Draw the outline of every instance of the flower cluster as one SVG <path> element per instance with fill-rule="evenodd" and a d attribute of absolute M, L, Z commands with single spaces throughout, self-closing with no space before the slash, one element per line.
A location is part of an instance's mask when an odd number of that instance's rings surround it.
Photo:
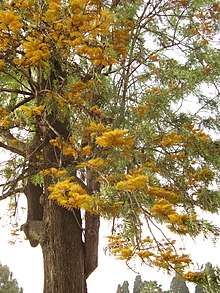
<path fill-rule="evenodd" d="M 56 168 L 52 167 L 52 168 L 42 170 L 40 173 L 41 175 L 45 176 L 49 175 L 53 175 L 57 177 L 61 177 L 68 174 L 68 171 L 64 169 L 60 170 Z"/>
<path fill-rule="evenodd" d="M 44 110 L 44 106 L 41 105 L 39 106 L 30 107 L 23 105 L 18 108 L 24 113 L 27 118 L 38 116 L 41 116 L 45 109 Z"/>
<path fill-rule="evenodd" d="M 104 147 L 122 148 L 126 148 L 130 149 L 134 144 L 134 138 L 128 135 L 128 131 L 126 130 L 114 129 L 113 131 L 109 131 L 105 132 L 100 136 L 96 138 L 96 142 L 99 146 Z"/>
<path fill-rule="evenodd" d="M 164 239 L 159 243 L 155 243 L 155 238 L 148 236 L 142 239 L 140 239 L 137 245 L 131 243 L 121 234 L 117 234 L 119 235 L 114 235 L 108 236 L 109 243 L 108 244 L 111 253 L 117 257 L 117 258 L 129 261 L 133 257 L 139 257 L 142 261 L 146 262 L 150 265 L 154 265 L 160 268 L 168 270 L 174 266 L 178 269 L 182 269 L 187 267 L 192 262 L 188 255 L 183 253 L 177 253 L 174 247 L 175 240 Z"/>
<path fill-rule="evenodd" d="M 52 139 L 50 140 L 50 144 L 61 149 L 63 155 L 66 156 L 71 156 L 75 158 L 77 158 L 78 154 L 77 150 L 73 147 L 72 147 L 70 143 L 64 141 L 57 137 L 58 138 Z"/>
<path fill-rule="evenodd" d="M 24 51 L 24 55 L 19 58 L 15 60 L 17 64 L 25 66 L 32 66 L 41 65 L 39 66 L 45 67 L 47 66 L 47 62 L 45 62 L 49 59 L 50 55 L 50 52 L 46 43 L 43 42 L 41 37 L 37 38 L 31 37 L 29 37 L 23 42 L 22 47 Z"/>
<path fill-rule="evenodd" d="M 166 189 L 161 187 L 149 187 L 148 190 L 148 194 L 154 196 L 158 198 L 162 198 L 166 199 L 170 202 L 174 204 L 177 203 L 178 199 L 178 198 L 177 194 L 172 191 Z"/>
<path fill-rule="evenodd" d="M 97 170 L 95 171 L 103 169 L 103 168 L 105 164 L 105 162 L 102 158 L 98 157 L 97 158 L 91 159 L 85 162 L 83 162 L 77 165 L 76 168 L 79 169 L 86 167 L 90 169 Z"/>
<path fill-rule="evenodd" d="M 78 183 L 70 181 L 72 180 L 70 179 L 66 179 L 64 180 L 59 182 L 55 184 L 48 187 L 50 194 L 48 198 L 56 201 L 59 205 L 63 206 L 68 209 L 75 208 L 82 208 L 88 211 L 93 212 L 92 208 L 90 207 L 92 206 L 91 201 L 91 196 L 89 196 L 86 192 Z"/>
<path fill-rule="evenodd" d="M 134 175 L 130 175 L 126 174 L 128 175 L 124 175 L 124 180 L 118 182 L 115 187 L 117 189 L 115 190 L 123 191 L 134 192 L 132 191 L 142 190 L 146 188 L 147 180 L 148 179 L 147 176 L 143 175 L 136 174 Z"/>
<path fill-rule="evenodd" d="M 160 143 L 162 146 L 169 147 L 173 146 L 177 144 L 182 143 L 186 141 L 186 138 L 181 135 L 174 133 L 170 133 L 163 137 L 163 138 Z"/>
<path fill-rule="evenodd" d="M 68 91 L 66 92 L 65 92 L 64 96 L 65 100 L 69 101 L 75 105 L 76 106 L 83 106 L 87 100 L 91 99 L 92 92 L 91 92 L 93 85 L 93 81 L 84 82 L 79 80 L 80 81 L 75 81 Z"/>

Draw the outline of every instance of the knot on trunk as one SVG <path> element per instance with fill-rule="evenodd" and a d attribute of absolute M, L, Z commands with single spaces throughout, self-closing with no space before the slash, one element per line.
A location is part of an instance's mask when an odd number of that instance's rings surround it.
<path fill-rule="evenodd" d="M 42 233 L 42 221 L 31 221 L 22 225 L 20 229 L 24 232 L 32 247 L 36 247 L 39 243 L 41 239 Z"/>

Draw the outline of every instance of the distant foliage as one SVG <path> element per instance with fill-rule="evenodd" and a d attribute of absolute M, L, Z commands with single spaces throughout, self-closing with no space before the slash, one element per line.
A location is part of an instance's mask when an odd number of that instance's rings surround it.
<path fill-rule="evenodd" d="M 18 284 L 17 280 L 13 278 L 13 275 L 8 266 L 0 264 L 0 293 L 23 293 L 23 289 L 18 286 Z"/>
<path fill-rule="evenodd" d="M 190 293 L 185 281 L 181 277 L 178 273 L 173 279 L 170 284 L 170 289 L 166 291 L 162 291 L 162 286 L 157 283 L 157 281 L 142 281 L 141 275 L 137 275 L 135 279 L 132 293 Z M 197 273 L 201 275 L 198 283 L 195 288 L 195 293 L 215 293 L 220 292 L 220 271 L 219 267 L 215 267 L 210 263 L 206 263 L 203 270 L 202 268 L 200 272 Z M 129 285 L 128 281 L 124 281 L 122 286 L 118 285 L 118 289 L 116 293 L 130 293 L 129 289 Z"/>
<path fill-rule="evenodd" d="M 185 281 L 183 279 L 182 280 L 180 276 L 176 275 L 172 280 L 170 286 L 170 293 L 190 293 Z"/>
<path fill-rule="evenodd" d="M 133 289 L 132 293 L 163 293 L 163 291 L 160 284 L 159 286 L 156 281 L 142 281 L 141 276 L 139 275 L 137 275 L 134 282 Z M 118 288 L 116 293 L 129 293 L 129 285 L 128 281 L 124 281 L 123 285 L 118 285 Z"/>
<path fill-rule="evenodd" d="M 121 285 L 118 285 L 118 288 L 116 293 L 129 293 L 129 285 L 128 281 L 124 281 L 121 287 Z"/>

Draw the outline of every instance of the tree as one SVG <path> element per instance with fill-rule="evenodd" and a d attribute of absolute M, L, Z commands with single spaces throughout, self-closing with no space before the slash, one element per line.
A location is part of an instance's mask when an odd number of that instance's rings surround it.
<path fill-rule="evenodd" d="M 157 285 L 159 284 L 155 281 L 142 281 L 141 276 L 139 275 L 137 275 L 134 282 L 133 291 L 131 292 L 136 293 L 163 293 L 163 290 L 161 289 L 161 285 Z M 124 281 L 122 286 L 120 285 L 118 285 L 117 293 L 129 293 L 129 285 L 128 281 Z"/>
<path fill-rule="evenodd" d="M 205 293 L 205 292 L 202 286 L 198 284 L 197 284 L 195 288 L 195 293 Z"/>
<path fill-rule="evenodd" d="M 195 293 L 203 293 L 208 292 L 212 293 L 217 292 L 220 290 L 220 271 L 218 266 L 214 267 L 213 267 L 211 263 L 206 263 L 203 270 L 201 271 L 202 277 L 199 284 L 196 285 Z"/>
<path fill-rule="evenodd" d="M 143 287 L 140 293 L 164 293 L 162 292 L 166 293 L 166 292 L 162 290 L 162 286 L 161 285 L 157 285 L 159 284 L 155 281 L 144 281 L 143 283 Z"/>
<path fill-rule="evenodd" d="M 118 285 L 117 292 L 115 293 L 129 293 L 129 285 L 128 281 L 124 281 L 121 287 L 121 285 Z"/>
<path fill-rule="evenodd" d="M 1 200 L 10 198 L 16 212 L 19 195 L 24 194 L 27 199 L 27 222 L 21 227 L 33 247 L 41 245 L 44 261 L 44 292 L 86 292 L 86 279 L 97 267 L 98 238 L 100 217 L 113 220 L 112 234 L 109 238 L 109 249 L 112 254 L 128 263 L 133 257 L 137 257 L 147 264 L 167 270 L 178 270 L 186 280 L 199 281 L 200 274 L 186 270 L 191 261 L 190 257 L 175 244 L 175 239 L 168 237 L 167 230 L 182 236 L 187 235 L 194 237 L 202 233 L 207 237 L 220 235 L 217 227 L 202 218 L 201 211 L 218 212 L 220 203 L 218 186 L 219 154 L 220 142 L 213 134 L 219 132 L 219 75 L 220 71 L 219 50 L 214 46 L 217 34 L 220 6 L 218 2 L 211 0 L 202 1 L 174 0 L 103 1 L 99 0 L 35 0 L 13 1 L 2 0 L 0 8 L 0 114 L 0 146 L 11 154 L 11 158 L 2 164 L 1 175 L 5 178 Z M 189 101 L 197 106 L 185 111 Z"/>
<path fill-rule="evenodd" d="M 176 273 L 172 280 L 170 284 L 170 289 L 167 291 L 163 291 L 160 284 L 158 285 L 157 281 L 142 281 L 141 275 L 137 275 L 135 279 L 133 289 L 133 293 L 190 293 L 186 283 L 178 273 Z M 203 270 L 201 267 L 200 275 L 202 275 L 198 283 L 195 288 L 195 293 L 203 293 L 218 292 L 220 287 L 219 268 L 217 267 L 213 267 L 211 263 L 206 263 Z M 129 283 L 125 280 L 122 286 L 118 285 L 117 293 L 122 293 L 124 292 L 129 293 Z"/>
<path fill-rule="evenodd" d="M 185 281 L 177 274 L 176 275 L 172 280 L 170 286 L 170 292 L 173 293 L 190 293 Z"/>
<path fill-rule="evenodd" d="M 13 275 L 8 266 L 0 264 L 0 292 L 3 293 L 22 293 L 23 291 L 23 289 L 18 286 L 18 284 L 17 280 L 13 278 Z"/>
<path fill-rule="evenodd" d="M 142 288 L 143 283 L 140 275 L 137 275 L 134 282 L 133 293 L 140 293 Z"/>

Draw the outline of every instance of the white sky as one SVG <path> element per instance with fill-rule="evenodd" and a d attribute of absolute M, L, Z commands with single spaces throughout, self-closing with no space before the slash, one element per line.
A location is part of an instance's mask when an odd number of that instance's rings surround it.
<path fill-rule="evenodd" d="M 0 262 L 9 266 L 14 276 L 19 281 L 19 286 L 23 287 L 25 293 L 43 293 L 43 265 L 40 247 L 34 248 L 30 247 L 28 240 L 14 245 L 9 245 L 7 242 L 10 237 L 10 231 L 1 227 L 0 232 L 1 237 L 0 242 Z M 128 269 L 123 261 L 116 260 L 111 256 L 105 256 L 103 250 L 107 240 L 103 235 L 107 236 L 109 233 L 108 225 L 104 223 L 101 227 L 100 250 L 99 266 L 95 272 L 88 278 L 88 293 L 116 293 L 117 287 L 118 284 L 122 284 L 124 280 L 128 280 L 132 289 L 136 274 L 132 272 Z M 211 241 L 205 241 L 201 238 L 199 238 L 196 245 L 193 241 L 189 240 L 187 242 L 187 246 L 194 259 L 200 264 L 207 262 L 220 265 L 220 241 L 214 249 Z M 159 284 L 161 284 L 165 290 L 169 289 L 171 278 L 157 271 L 144 266 L 136 265 L 137 270 L 139 270 L 143 280 L 157 280 Z M 220 220 L 220 216 L 216 216 L 215 220 Z M 191 285 L 192 292 L 195 292 Z"/>

